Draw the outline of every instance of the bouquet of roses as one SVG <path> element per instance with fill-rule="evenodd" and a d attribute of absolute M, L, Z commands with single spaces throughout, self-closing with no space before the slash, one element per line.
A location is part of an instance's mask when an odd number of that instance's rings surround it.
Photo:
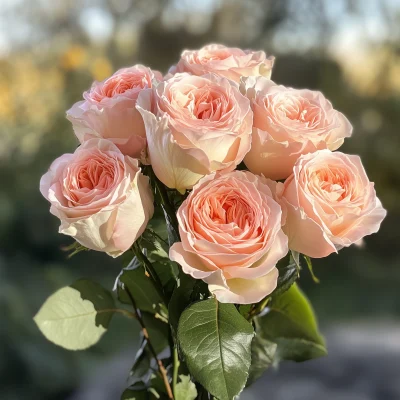
<path fill-rule="evenodd" d="M 73 253 L 89 249 L 105 252 L 114 258 L 122 255 L 123 267 L 116 281 L 113 293 L 90 280 L 81 280 L 59 290 L 47 299 L 35 317 L 38 327 L 51 342 L 71 350 L 81 350 L 95 344 L 109 327 L 114 314 L 119 313 L 137 320 L 141 327 L 141 344 L 133 364 L 122 399 L 234 399 L 269 367 L 283 360 L 303 361 L 325 355 L 326 349 L 310 304 L 296 283 L 302 264 L 312 271 L 311 258 L 322 258 L 352 244 L 360 244 L 364 236 L 377 232 L 386 213 L 379 200 L 358 156 L 335 152 L 352 132 L 352 125 L 320 92 L 283 87 L 270 80 L 274 59 L 264 53 L 210 44 L 197 51 L 184 51 L 179 61 L 165 76 L 142 65 L 121 69 L 103 82 L 96 82 L 67 113 L 80 144 L 73 154 L 65 154 L 54 161 L 40 183 L 41 193 L 51 204 L 50 212 L 61 220 L 59 232 L 74 238 Z"/>

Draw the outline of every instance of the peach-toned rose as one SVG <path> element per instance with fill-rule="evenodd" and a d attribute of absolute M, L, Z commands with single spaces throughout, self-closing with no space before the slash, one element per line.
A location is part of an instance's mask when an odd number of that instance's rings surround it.
<path fill-rule="evenodd" d="M 162 75 L 158 72 L 141 65 L 136 65 L 132 67 L 121 69 L 102 82 L 94 82 L 90 90 L 82 94 L 85 100 L 75 103 L 67 113 L 67 118 L 72 122 L 75 133 L 81 143 L 91 138 L 96 137 L 108 139 L 115 143 L 124 154 L 137 158 L 141 157 L 146 147 L 145 131 L 142 117 L 135 107 L 140 91 L 152 87 L 154 82 L 162 79 Z"/>
<path fill-rule="evenodd" d="M 250 98 L 254 116 L 252 143 L 252 149 L 246 156 L 244 161 L 249 170 L 257 174 L 261 174 L 272 179 L 285 179 L 291 174 L 293 166 L 300 155 L 324 149 L 336 150 L 342 145 L 345 137 L 351 136 L 352 126 L 344 115 L 334 109 L 329 101 L 319 92 L 304 89 L 300 90 L 277 85 L 273 81 L 263 78 L 248 78 L 241 86 L 241 90 Z"/>
<path fill-rule="evenodd" d="M 84 143 L 72 154 L 64 154 L 53 162 L 49 170 L 42 178 L 40 184 L 41 193 L 51 204 L 50 211 L 62 221 L 58 232 L 71 236 L 82 245 L 94 250 L 106 252 L 111 256 L 116 257 L 126 251 L 143 232 L 154 211 L 152 194 L 147 176 L 142 175 L 137 160 L 123 155 L 119 149 L 110 141 L 102 139 L 90 139 Z"/>
<path fill-rule="evenodd" d="M 176 243 L 170 249 L 170 258 L 180 264 L 184 272 L 197 279 L 201 279 L 208 283 L 210 292 L 214 294 L 220 302 L 247 304 L 258 302 L 274 290 L 277 284 L 278 272 L 275 264 L 286 255 L 288 250 L 287 239 L 281 228 L 281 207 L 273 198 L 269 187 L 270 181 L 247 171 L 234 171 L 225 174 L 213 173 L 201 179 L 178 210 L 179 229 L 182 242 Z"/>
<path fill-rule="evenodd" d="M 301 156 L 293 168 L 293 174 L 283 183 L 277 183 L 277 196 L 286 215 L 286 222 L 283 228 L 289 239 L 289 245 L 291 249 L 315 258 L 321 258 L 359 241 L 365 236 L 377 232 L 386 213 L 374 190 L 374 184 L 369 181 L 359 157 L 354 155 L 347 155 L 340 152 L 333 153 L 328 150 L 321 150 L 314 153 Z"/>
<path fill-rule="evenodd" d="M 142 91 L 138 99 L 137 106 L 145 122 L 149 156 L 155 174 L 165 185 L 183 192 L 194 185 L 203 176 L 214 171 L 221 170 L 227 171 L 232 170 L 241 162 L 251 146 L 252 115 L 249 100 L 239 92 L 237 84 L 214 74 L 210 74 L 199 77 L 186 74 L 176 74 L 171 78 L 159 84 L 156 88 Z"/>
<path fill-rule="evenodd" d="M 171 67 L 169 72 L 173 74 L 175 73 L 186 72 L 199 76 L 208 73 L 214 73 L 239 83 L 241 77 L 256 76 L 263 76 L 270 79 L 275 57 L 271 56 L 267 57 L 264 51 L 260 51 L 242 50 L 238 48 L 230 48 L 222 45 L 214 44 L 210 44 L 198 50 L 186 50 L 181 54 L 181 58 L 176 66 Z"/>

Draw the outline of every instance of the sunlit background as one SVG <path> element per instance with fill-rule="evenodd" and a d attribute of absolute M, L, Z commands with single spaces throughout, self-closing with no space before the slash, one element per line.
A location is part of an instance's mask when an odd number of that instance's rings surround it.
<path fill-rule="evenodd" d="M 46 341 L 35 327 L 32 317 L 49 294 L 83 276 L 94 279 L 111 289 L 119 269 L 119 262 L 94 252 L 80 254 L 68 261 L 61 247 L 72 243 L 68 238 L 57 234 L 58 220 L 49 214 L 49 206 L 39 193 L 39 180 L 53 159 L 66 152 L 72 152 L 78 144 L 64 113 L 95 80 L 103 80 L 119 67 L 142 63 L 166 73 L 184 48 L 194 49 L 211 42 L 263 50 L 277 58 L 272 77 L 276 82 L 294 87 L 321 90 L 337 109 L 347 115 L 354 127 L 354 136 L 341 148 L 346 152 L 360 154 L 388 214 L 379 233 L 367 239 L 363 249 L 352 248 L 315 263 L 315 272 L 322 284 L 315 285 L 305 269 L 302 274 L 301 285 L 313 302 L 330 350 L 329 357 L 304 364 L 285 364 L 277 371 L 270 371 L 253 387 L 242 394 L 243 400 L 400 400 L 400 246 L 400 2 L 396 0 L 243 0 L 98 0 L 0 0 L 0 399 L 7 400 L 118 400 L 134 357 L 138 334 L 135 323 L 116 316 L 110 330 L 99 345 L 86 352 L 68 352 Z"/>

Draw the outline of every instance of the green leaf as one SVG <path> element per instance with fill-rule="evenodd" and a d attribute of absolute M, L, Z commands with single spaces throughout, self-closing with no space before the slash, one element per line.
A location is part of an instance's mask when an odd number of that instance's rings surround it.
<path fill-rule="evenodd" d="M 269 340 L 264 338 L 260 335 L 256 333 L 251 346 L 251 364 L 249 373 L 249 377 L 246 384 L 246 387 L 250 386 L 253 383 L 273 364 L 275 353 L 277 348 L 277 344 Z"/>
<path fill-rule="evenodd" d="M 169 332 L 169 328 L 168 324 L 155 317 L 153 314 L 142 312 L 142 318 L 146 327 L 150 342 L 153 346 L 155 351 L 156 351 L 157 355 L 161 353 L 165 348 L 169 346 L 169 340 L 168 342 Z"/>
<path fill-rule="evenodd" d="M 143 266 L 140 265 L 133 269 L 124 269 L 118 279 L 118 297 L 121 302 L 127 304 L 131 304 L 130 299 L 125 289 L 127 287 L 135 301 L 137 306 L 140 310 L 152 313 L 160 313 L 160 304 L 162 304 L 163 300 L 155 288 L 151 278 L 146 276 Z"/>
<path fill-rule="evenodd" d="M 138 390 L 126 389 L 123 393 L 121 397 L 121 400 L 147 400 L 150 398 L 146 389 Z"/>
<path fill-rule="evenodd" d="M 60 346 L 70 350 L 80 350 L 88 348 L 98 342 L 102 335 L 106 332 L 115 309 L 114 301 L 110 293 L 98 284 L 87 280 L 79 280 L 71 286 L 62 288 L 50 296 L 42 306 L 34 318 L 36 324 L 47 339 Z"/>
<path fill-rule="evenodd" d="M 169 322 L 171 326 L 174 333 L 176 334 L 178 327 L 179 318 L 186 307 L 190 304 L 192 292 L 194 287 L 196 283 L 196 280 L 192 279 L 179 282 L 180 286 L 175 289 L 172 295 L 168 306 Z"/>
<path fill-rule="evenodd" d="M 196 380 L 208 390 L 212 395 L 220 400 L 231 400 L 241 392 L 245 385 L 247 379 L 251 361 L 251 342 L 254 335 L 253 327 L 242 317 L 233 304 L 221 304 L 214 297 L 191 305 L 182 313 L 178 327 L 178 339 L 189 370 Z"/>
<path fill-rule="evenodd" d="M 195 384 L 191 381 L 189 376 L 181 375 L 179 377 L 181 381 L 176 385 L 175 391 L 174 396 L 175 394 L 175 400 L 195 400 L 197 396 L 197 390 Z"/>
<path fill-rule="evenodd" d="M 316 319 L 312 308 L 306 297 L 300 290 L 295 283 L 289 290 L 272 299 L 265 315 L 255 318 L 256 330 L 257 334 L 268 340 L 272 341 L 278 345 L 275 356 L 276 361 L 283 359 L 297 361 L 302 361 L 323 356 L 327 354 L 324 340 L 319 332 Z"/>

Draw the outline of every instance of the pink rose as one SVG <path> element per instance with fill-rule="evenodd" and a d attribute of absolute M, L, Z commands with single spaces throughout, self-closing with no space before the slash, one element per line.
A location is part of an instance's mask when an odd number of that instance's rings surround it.
<path fill-rule="evenodd" d="M 254 76 L 263 76 L 270 79 L 275 57 L 271 56 L 267 58 L 265 52 L 261 51 L 242 50 L 238 48 L 230 48 L 222 45 L 214 44 L 210 44 L 198 50 L 186 50 L 181 54 L 181 58 L 176 66 L 171 67 L 169 72 L 173 74 L 175 73 L 186 72 L 199 76 L 211 72 L 227 78 L 238 83 L 241 77 Z"/>
<path fill-rule="evenodd" d="M 264 78 L 248 78 L 241 88 L 251 100 L 254 117 L 252 143 L 251 151 L 246 155 L 244 161 L 249 170 L 275 180 L 287 178 L 291 173 L 294 165 L 300 155 L 310 153 L 322 149 L 337 150 L 343 143 L 345 137 L 351 136 L 352 126 L 344 115 L 334 109 L 331 104 L 320 92 L 287 88 Z"/>
<path fill-rule="evenodd" d="M 340 152 L 333 153 L 328 150 L 322 150 L 314 153 L 301 156 L 295 164 L 292 175 L 283 183 L 277 183 L 277 196 L 286 212 L 286 223 L 283 228 L 289 239 L 289 245 L 291 249 L 315 258 L 321 258 L 359 241 L 365 236 L 377 232 L 386 213 L 374 190 L 374 184 L 369 181 L 359 157 L 354 155 L 347 155 Z"/>
<path fill-rule="evenodd" d="M 168 80 L 161 83 L 154 89 L 141 91 L 136 107 L 141 113 L 145 122 L 149 156 L 156 176 L 167 186 L 183 192 L 194 185 L 203 176 L 218 170 L 229 171 L 234 169 L 243 159 L 250 148 L 251 142 L 252 116 L 249 100 L 240 93 L 236 84 L 224 78 L 211 74 L 200 77 L 183 74 L 177 74 Z"/>
<path fill-rule="evenodd" d="M 119 149 L 110 141 L 102 139 L 90 139 L 83 144 L 72 154 L 64 154 L 53 162 L 49 170 L 42 178 L 40 182 L 40 189 L 42 194 L 51 204 L 50 212 L 62 221 L 58 232 L 71 236 L 82 245 L 94 250 L 106 252 L 115 258 L 130 248 L 133 243 L 143 232 L 154 211 L 153 204 L 153 196 L 149 186 L 149 179 L 141 173 L 137 160 L 123 155 Z"/>
<path fill-rule="evenodd" d="M 146 147 L 145 131 L 142 117 L 135 107 L 139 94 L 143 89 L 152 88 L 154 80 L 162 80 L 162 75 L 157 71 L 153 71 L 143 65 L 136 65 L 132 67 L 121 69 L 103 82 L 94 82 L 90 90 L 82 94 L 85 100 L 75 103 L 67 113 L 67 118 L 72 122 L 75 133 L 81 143 L 91 138 L 96 137 L 108 139 L 115 143 L 124 154 L 137 158 L 141 157 Z"/>
<path fill-rule="evenodd" d="M 184 272 L 197 279 L 201 279 L 208 283 L 210 292 L 221 302 L 247 304 L 258 302 L 274 290 L 277 284 L 278 272 L 276 265 L 279 259 L 283 258 L 288 252 L 287 238 L 281 229 L 281 209 L 278 203 L 273 199 L 268 180 L 246 171 L 235 171 L 225 174 L 215 173 L 202 178 L 178 210 L 179 229 L 182 242 L 176 243 L 170 248 L 170 258 L 180 264 Z"/>

